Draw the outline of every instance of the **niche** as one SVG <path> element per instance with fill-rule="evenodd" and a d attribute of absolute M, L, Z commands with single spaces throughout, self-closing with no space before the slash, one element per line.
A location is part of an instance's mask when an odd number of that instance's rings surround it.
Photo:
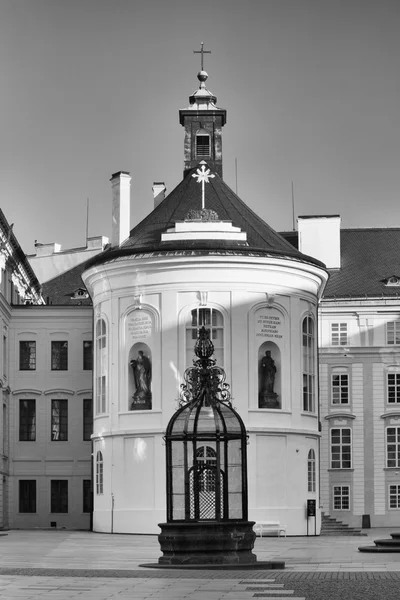
<path fill-rule="evenodd" d="M 259 347 L 258 354 L 258 408 L 280 409 L 282 405 L 281 400 L 281 353 L 279 348 L 274 342 L 266 341 Z"/>
<path fill-rule="evenodd" d="M 152 393 L 151 389 L 152 377 L 152 360 L 150 348 L 144 342 L 138 342 L 131 347 L 128 357 L 128 382 L 129 404 L 129 410 L 152 410 Z"/>

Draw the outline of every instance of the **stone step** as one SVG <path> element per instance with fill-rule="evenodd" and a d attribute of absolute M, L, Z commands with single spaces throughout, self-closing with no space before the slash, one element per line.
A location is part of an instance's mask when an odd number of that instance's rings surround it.
<path fill-rule="evenodd" d="M 400 553 L 400 544 L 396 547 L 368 546 L 362 546 L 357 549 L 361 552 L 382 553 Z"/>

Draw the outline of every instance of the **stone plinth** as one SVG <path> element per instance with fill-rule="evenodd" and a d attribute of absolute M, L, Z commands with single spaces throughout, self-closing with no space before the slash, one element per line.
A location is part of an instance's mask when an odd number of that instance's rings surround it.
<path fill-rule="evenodd" d="M 162 533 L 158 537 L 163 555 L 159 559 L 159 564 L 171 565 L 184 564 L 219 564 L 223 565 L 236 564 L 251 564 L 257 561 L 256 555 L 252 553 L 256 536 L 253 530 L 254 521 L 232 521 L 223 523 L 209 522 L 198 522 L 194 523 L 182 522 L 165 523 L 159 524 Z"/>

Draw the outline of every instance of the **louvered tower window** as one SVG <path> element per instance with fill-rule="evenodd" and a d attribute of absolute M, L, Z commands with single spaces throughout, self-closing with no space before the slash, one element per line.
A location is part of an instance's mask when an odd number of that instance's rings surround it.
<path fill-rule="evenodd" d="M 210 157 L 210 136 L 206 130 L 201 129 L 196 132 L 196 155 L 199 157 Z"/>

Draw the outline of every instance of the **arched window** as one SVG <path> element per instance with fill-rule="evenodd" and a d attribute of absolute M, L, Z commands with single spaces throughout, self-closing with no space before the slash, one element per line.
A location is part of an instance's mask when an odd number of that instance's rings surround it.
<path fill-rule="evenodd" d="M 194 347 L 199 331 L 202 326 L 210 330 L 210 338 L 214 346 L 214 357 L 217 361 L 217 365 L 223 367 L 224 361 L 224 321 L 223 316 L 218 310 L 211 308 L 197 308 L 192 310 L 186 325 L 186 367 L 191 367 L 193 363 L 194 353 Z"/>
<path fill-rule="evenodd" d="M 310 449 L 308 455 L 308 492 L 315 492 L 316 490 L 316 466 L 315 453 L 313 449 Z"/>
<path fill-rule="evenodd" d="M 210 157 L 210 135 L 205 129 L 201 129 L 196 132 L 196 155 L 199 157 Z"/>
<path fill-rule="evenodd" d="M 315 412 L 315 395 L 314 374 L 315 354 L 314 347 L 315 343 L 314 328 L 314 323 L 311 317 L 307 317 L 303 319 L 302 332 L 302 349 L 303 353 L 302 357 L 303 361 L 303 411 L 308 412 Z"/>
<path fill-rule="evenodd" d="M 96 374 L 95 378 L 96 388 L 95 395 L 96 393 L 96 414 L 101 414 L 106 412 L 106 386 L 107 364 L 107 340 L 106 323 L 104 319 L 99 319 L 96 324 Z"/>
<path fill-rule="evenodd" d="M 96 493 L 99 494 L 103 494 L 103 456 L 101 451 L 98 451 L 96 455 Z"/>

